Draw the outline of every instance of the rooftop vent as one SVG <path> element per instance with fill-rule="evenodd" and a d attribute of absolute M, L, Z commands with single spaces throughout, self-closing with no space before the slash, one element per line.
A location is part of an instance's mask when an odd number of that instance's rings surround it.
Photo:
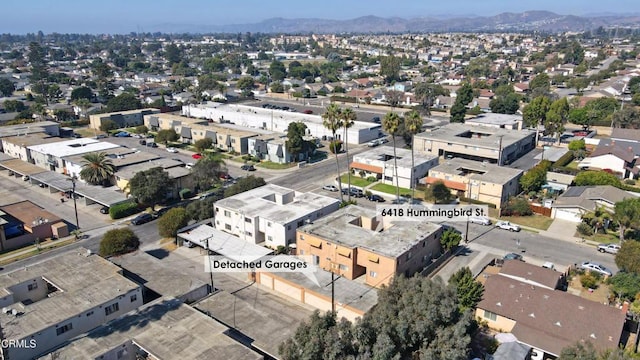
<path fill-rule="evenodd" d="M 555 323 L 556 326 L 561 327 L 562 327 L 561 323 L 559 321 Z"/>
<path fill-rule="evenodd" d="M 530 313 L 529 316 L 530 317 L 535 318 L 535 314 L 534 313 Z"/>
<path fill-rule="evenodd" d="M 590 337 L 594 339 L 596 339 L 596 335 L 593 333 L 589 335 L 591 336 Z"/>

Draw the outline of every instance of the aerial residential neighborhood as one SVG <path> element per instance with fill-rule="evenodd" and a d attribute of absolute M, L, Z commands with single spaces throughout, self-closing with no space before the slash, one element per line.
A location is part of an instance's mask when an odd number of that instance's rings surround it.
<path fill-rule="evenodd" d="M 328 11 L 302 6 L 303 19 L 258 4 L 239 22 L 237 5 L 191 1 L 201 12 L 188 19 L 163 5 L 140 1 L 175 14 L 172 19 L 131 3 L 131 9 L 145 20 L 89 4 L 81 17 L 75 4 L 63 0 L 50 16 L 73 20 L 49 24 L 45 7 L 9 3 L 7 10 L 22 17 L 0 25 L 0 359 L 394 359 L 493 360 L 639 359 L 640 326 L 640 24 L 632 4 L 619 11 L 598 3 L 593 9 L 567 9 L 563 4 L 541 1 L 550 11 L 530 11 L 519 4 L 466 4 L 473 17 L 449 14 L 448 4 L 425 5 L 411 0 L 403 10 L 390 3 L 368 9 L 327 1 L 328 8 L 342 7 L 352 20 L 336 19 Z M 103 11 L 108 23 L 83 19 L 84 14 Z"/>

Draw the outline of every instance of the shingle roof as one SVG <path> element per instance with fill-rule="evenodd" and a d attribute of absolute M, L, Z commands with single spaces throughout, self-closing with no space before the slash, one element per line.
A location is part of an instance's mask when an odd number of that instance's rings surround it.
<path fill-rule="evenodd" d="M 547 289 L 534 286 L 502 276 L 490 276 L 485 283 L 484 299 L 478 304 L 478 308 L 487 310 L 502 316 L 516 321 L 516 325 L 512 331 L 519 341 L 543 350 L 552 354 L 559 355 L 563 348 L 574 344 L 579 341 L 590 341 L 598 350 L 616 348 L 620 342 L 626 316 L 621 310 L 611 307 L 560 291 Z"/>
<path fill-rule="evenodd" d="M 606 202 L 612 204 L 635 196 L 627 192 L 609 185 L 602 185 L 600 186 L 577 186 L 571 187 L 564 193 L 557 198 L 552 207 L 579 207 L 585 210 L 590 211 L 595 210 L 598 203 Z"/>
<path fill-rule="evenodd" d="M 563 274 L 557 271 L 550 269 L 532 265 L 518 260 L 508 260 L 504 262 L 499 274 L 512 278 L 517 277 L 529 283 L 537 284 L 548 287 L 550 289 L 555 289 L 558 285 L 563 275 Z"/>
<path fill-rule="evenodd" d="M 634 162 L 635 155 L 632 149 L 628 148 L 624 149 L 619 146 L 615 145 L 610 146 L 606 144 L 598 147 L 591 153 L 590 157 L 594 157 L 611 154 L 623 160 L 628 163 Z"/>

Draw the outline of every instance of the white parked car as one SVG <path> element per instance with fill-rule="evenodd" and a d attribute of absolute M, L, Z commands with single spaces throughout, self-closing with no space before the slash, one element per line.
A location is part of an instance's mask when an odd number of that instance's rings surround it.
<path fill-rule="evenodd" d="M 336 192 L 339 191 L 337 187 L 333 185 L 326 185 L 321 189 L 332 192 Z"/>
<path fill-rule="evenodd" d="M 604 253 L 606 253 L 617 254 L 620 249 L 620 245 L 616 244 L 599 244 L 598 247 L 598 251 Z"/>
<path fill-rule="evenodd" d="M 597 263 L 589 262 L 591 261 L 586 261 L 581 264 L 580 267 L 582 269 L 602 274 L 602 275 L 611 276 L 613 275 L 612 271 L 605 267 Z"/>
<path fill-rule="evenodd" d="M 473 216 L 469 217 L 469 222 L 472 223 L 488 226 L 489 225 L 491 225 L 491 221 L 489 218 L 482 216 Z"/>
<path fill-rule="evenodd" d="M 178 153 L 178 150 L 176 148 L 172 147 L 168 147 L 166 150 L 171 153 Z"/>
<path fill-rule="evenodd" d="M 518 232 L 521 230 L 520 226 L 517 225 L 509 222 L 507 221 L 500 221 L 495 224 L 495 227 L 505 230 L 508 230 L 514 232 Z"/>

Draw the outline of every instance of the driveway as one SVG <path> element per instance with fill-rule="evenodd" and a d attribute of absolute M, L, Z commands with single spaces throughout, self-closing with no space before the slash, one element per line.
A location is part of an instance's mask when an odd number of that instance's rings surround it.
<path fill-rule="evenodd" d="M 576 231 L 577 223 L 566 220 L 560 219 L 554 219 L 554 220 L 547 230 L 540 233 L 540 235 L 551 237 L 560 238 L 567 240 L 573 240 L 577 242 L 581 242 L 580 238 L 575 236 Z"/>

